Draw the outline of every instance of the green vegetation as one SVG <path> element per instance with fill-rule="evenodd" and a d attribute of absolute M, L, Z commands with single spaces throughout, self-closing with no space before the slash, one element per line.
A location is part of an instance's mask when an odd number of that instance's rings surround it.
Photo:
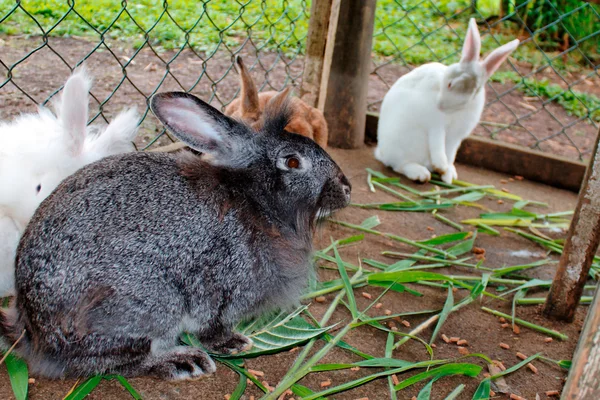
<path fill-rule="evenodd" d="M 172 0 L 165 11 L 163 3 L 153 0 L 128 1 L 125 8 L 120 0 L 77 1 L 74 10 L 63 0 L 27 0 L 19 2 L 12 0 L 0 0 L 0 33 L 38 35 L 45 33 L 58 36 L 88 36 L 125 40 L 136 48 L 144 45 L 147 39 L 150 44 L 168 49 L 178 49 L 188 42 L 195 50 L 212 53 L 222 45 L 235 48 L 241 46 L 249 35 L 259 48 L 279 49 L 289 55 L 303 52 L 310 10 L 310 0 L 262 0 L 232 1 L 227 0 L 199 1 Z M 502 4 L 507 0 L 480 0 L 474 13 L 461 12 L 471 7 L 471 0 L 438 0 L 430 3 L 418 0 L 378 0 L 373 49 L 376 57 L 389 58 L 415 65 L 438 60 L 450 62 L 457 60 L 465 31 L 467 18 L 472 14 L 485 18 L 501 15 L 501 7 L 508 7 L 508 11 L 516 10 L 511 0 L 510 5 Z M 571 12 L 561 23 L 552 25 L 536 34 L 536 40 L 542 40 L 545 50 L 556 51 L 565 41 L 563 32 L 567 29 L 572 35 L 569 43 L 587 38 L 582 45 L 587 57 L 594 58 L 598 48 L 598 37 L 588 37 L 600 30 L 600 20 L 596 6 L 571 0 L 553 0 L 553 6 L 546 0 L 528 0 L 524 5 L 522 0 L 517 0 L 517 13 L 532 30 L 539 29 L 558 19 L 559 15 Z M 486 34 L 483 38 L 483 52 L 488 51 L 524 32 L 515 15 L 494 28 L 494 37 Z M 520 47 L 513 57 L 537 64 L 545 62 L 543 54 L 531 45 Z M 564 67 L 562 58 L 553 62 L 560 67 Z"/>
<path fill-rule="evenodd" d="M 566 110 L 569 115 L 573 115 L 579 117 L 585 117 L 589 114 L 590 118 L 596 122 L 600 122 L 600 98 L 594 95 L 574 90 L 564 89 L 559 85 L 551 83 L 547 80 L 536 80 L 532 78 L 523 78 L 513 71 L 501 71 L 493 75 L 490 79 L 495 82 L 504 83 L 508 81 L 519 85 L 518 88 L 527 96 L 541 97 L 556 102 Z"/>
<path fill-rule="evenodd" d="M 559 368 L 568 368 L 570 362 L 566 360 L 553 360 L 538 353 L 518 362 L 510 362 L 506 370 L 486 378 L 481 375 L 483 365 L 493 363 L 486 354 L 472 353 L 450 358 L 437 358 L 434 344 L 444 338 L 443 327 L 449 316 L 468 307 L 503 318 L 532 331 L 565 341 L 573 339 L 562 333 L 517 316 L 517 305 L 539 304 L 541 297 L 526 297 L 529 290 L 537 294 L 549 288 L 552 281 L 525 278 L 524 271 L 554 263 L 547 258 L 524 265 L 513 265 L 494 269 L 486 267 L 484 259 L 473 260 L 481 251 L 476 245 L 478 234 L 490 233 L 485 229 L 453 232 L 422 240 L 413 240 L 376 229 L 382 223 L 376 214 L 357 224 L 340 221 L 330 221 L 358 234 L 333 240 L 331 244 L 315 253 L 315 261 L 320 268 L 337 271 L 338 276 L 326 281 L 313 281 L 302 299 L 311 300 L 330 294 L 328 307 L 319 321 L 315 319 L 305 305 L 290 313 L 280 313 L 240 324 L 236 329 L 254 340 L 254 347 L 245 353 L 225 356 L 212 353 L 213 359 L 238 374 L 239 380 L 229 399 L 243 399 L 250 381 L 264 394 L 260 399 L 275 400 L 290 389 L 300 399 L 318 399 L 332 396 L 380 379 L 387 379 L 390 398 L 406 398 L 403 390 L 414 385 L 420 385 L 419 399 L 430 399 L 433 395 L 456 399 L 470 380 L 477 379 L 478 387 L 472 399 L 488 399 L 492 381 L 521 369 L 534 360 Z M 383 190 L 411 205 L 410 212 L 430 213 L 432 219 L 449 208 L 460 207 L 474 207 L 487 210 L 486 202 L 478 202 L 488 197 L 514 202 L 510 213 L 482 213 L 479 218 L 491 225 L 522 227 L 524 220 L 529 231 L 504 228 L 554 253 L 562 253 L 561 241 L 548 238 L 533 227 L 547 222 L 546 228 L 565 223 L 571 212 L 543 214 L 526 211 L 527 206 L 545 206 L 496 189 L 491 185 L 475 185 L 461 180 L 448 184 L 433 180 L 432 184 L 443 189 L 421 191 L 401 183 L 401 178 L 391 178 L 367 168 L 368 184 L 372 191 Z M 244 364 L 245 359 L 285 352 L 303 345 L 293 363 L 274 388 L 261 381 Z M 414 247 L 414 252 L 381 251 L 381 255 L 392 260 L 391 264 L 363 257 L 358 263 L 342 258 L 339 250 L 375 236 L 380 236 Z M 123 376 L 93 376 L 76 384 L 64 397 L 69 400 L 82 400 L 106 380 L 117 381 L 134 400 L 143 398 Z M 385 332 L 388 336 L 382 358 L 374 357 L 372 348 L 360 350 L 344 341 L 347 334 L 356 329 L 369 329 Z M 367 372 L 360 377 L 347 380 L 332 386 L 311 389 L 298 383 L 309 374 L 331 372 L 359 367 Z M 0 363 L 5 363 L 16 399 L 27 399 L 28 371 L 24 362 L 11 354 L 10 349 Z M 388 292 L 404 292 L 413 297 L 416 311 L 393 314 L 389 312 L 371 312 Z M 435 287 L 447 296 L 437 310 L 418 306 L 419 299 L 426 295 L 418 290 L 424 287 Z M 425 350 L 420 359 L 412 361 L 392 357 L 393 351 L 409 341 L 414 341 Z M 512 295 L 513 312 L 509 315 L 481 305 L 482 296 L 506 303 Z M 451 376 L 462 376 L 462 383 L 443 394 L 433 383 Z M 342 363 L 330 359 L 334 347 L 353 354 L 359 361 Z M 463 268 L 469 275 L 447 274 L 429 271 L 442 268 Z M 201 345 L 193 335 L 184 332 L 181 341 L 190 346 Z M 596 257 L 589 277 L 597 281 L 600 268 L 600 257 Z M 419 324 L 398 329 L 393 321 L 407 321 L 418 317 Z M 405 208 L 383 207 L 375 202 L 377 212 L 407 212 Z M 358 289 L 370 301 L 366 306 L 354 296 Z M 346 315 L 340 320 L 332 321 L 333 313 Z M 372 298 L 368 291 L 380 293 Z M 467 226 L 473 221 L 461 221 Z M 585 289 L 596 289 L 593 284 Z"/>

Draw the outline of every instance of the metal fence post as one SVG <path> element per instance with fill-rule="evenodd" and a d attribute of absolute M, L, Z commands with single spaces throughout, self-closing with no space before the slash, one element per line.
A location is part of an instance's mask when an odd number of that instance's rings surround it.
<path fill-rule="evenodd" d="M 591 265 L 600 241 L 600 131 L 596 141 L 592 158 L 588 167 L 586 173 L 579 196 L 577 206 L 570 227 L 557 272 L 547 299 L 544 312 L 546 316 L 563 320 L 572 321 L 586 282 Z M 600 304 L 595 307 L 590 308 L 590 313 L 594 310 L 600 313 Z M 596 303 L 600 302 L 600 298 L 596 297 Z"/>
<path fill-rule="evenodd" d="M 376 4 L 376 0 L 334 0 L 331 14 L 334 18 L 330 22 L 327 47 L 325 55 L 319 98 L 319 108 L 323 111 L 329 126 L 329 144 L 334 147 L 349 148 L 357 148 L 363 145 L 364 141 L 366 117 L 368 81 L 371 64 L 371 54 Z"/>

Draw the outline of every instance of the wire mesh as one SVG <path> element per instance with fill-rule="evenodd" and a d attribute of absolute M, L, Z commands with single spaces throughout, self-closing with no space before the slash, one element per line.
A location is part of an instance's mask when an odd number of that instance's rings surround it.
<path fill-rule="evenodd" d="M 301 56 L 307 31 L 310 6 L 305 0 L 169 1 L 142 0 L 66 1 L 50 0 L 36 1 L 0 0 L 0 103 L 0 118 L 5 119 L 26 111 L 34 111 L 37 105 L 49 105 L 60 90 L 73 68 L 84 62 L 95 80 L 92 89 L 91 121 L 108 121 L 123 108 L 135 106 L 141 113 L 141 127 L 137 146 L 141 149 L 160 144 L 167 144 L 172 140 L 153 118 L 148 118 L 148 99 L 157 91 L 180 90 L 193 93 L 218 108 L 223 108 L 235 98 L 239 90 L 238 76 L 233 66 L 235 55 L 242 54 L 260 90 L 280 90 L 286 85 L 300 85 L 303 67 Z"/>
<path fill-rule="evenodd" d="M 600 58 L 598 54 L 600 39 L 600 6 L 574 0 L 475 0 L 471 1 L 419 0 L 379 0 L 374 35 L 374 64 L 370 82 L 369 109 L 377 112 L 385 93 L 400 76 L 427 62 L 453 63 L 458 61 L 469 16 L 477 19 L 481 33 L 484 54 L 516 37 L 523 43 L 496 75 L 486 84 L 487 104 L 480 124 L 475 131 L 476 135 L 489 137 L 576 159 L 585 159 L 592 151 L 600 117 Z"/>
<path fill-rule="evenodd" d="M 142 114 L 138 148 L 169 143 L 171 139 L 153 118 L 148 118 L 148 98 L 157 91 L 180 90 L 191 92 L 219 108 L 223 108 L 237 96 L 239 85 L 233 62 L 235 54 L 242 54 L 261 90 L 281 90 L 284 86 L 301 84 L 305 43 L 309 20 L 310 0 L 203 0 L 199 1 L 113 0 L 92 1 L 58 0 L 0 0 L 0 118 L 4 119 L 52 101 L 74 67 L 84 62 L 95 78 L 91 121 L 108 120 L 125 107 L 136 106 Z M 517 36 L 524 43 L 487 85 L 487 106 L 475 134 L 579 159 L 585 158 L 592 149 L 600 117 L 600 78 L 599 69 L 600 16 L 598 6 L 576 0 L 378 0 L 373 52 L 374 65 L 369 84 L 369 110 L 377 111 L 384 95 L 396 79 L 418 65 L 433 61 L 448 63 L 457 61 L 469 17 L 475 16 L 479 23 L 485 53 Z"/>

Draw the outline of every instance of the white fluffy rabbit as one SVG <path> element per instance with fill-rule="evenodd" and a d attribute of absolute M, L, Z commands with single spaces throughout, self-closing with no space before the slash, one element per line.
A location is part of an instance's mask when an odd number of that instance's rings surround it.
<path fill-rule="evenodd" d="M 22 114 L 13 121 L 0 123 L 0 297 L 14 294 L 14 258 L 19 239 L 38 206 L 58 185 L 61 181 L 85 165 L 107 156 L 135 150 L 132 141 L 137 133 L 138 113 L 133 109 L 122 112 L 107 127 L 87 126 L 88 116 L 89 91 L 91 87 L 91 80 L 84 67 L 77 68 L 66 83 L 59 102 L 56 116 L 49 110 L 41 107 L 36 114 Z"/>
<path fill-rule="evenodd" d="M 376 159 L 412 180 L 424 182 L 431 180 L 431 170 L 440 173 L 444 182 L 449 183 L 458 177 L 454 164 L 455 157 L 462 140 L 468 137 L 479 121 L 485 104 L 485 83 L 508 56 L 519 44 L 518 38 L 494 50 L 482 62 L 479 57 L 481 45 L 480 37 L 475 20 L 471 18 L 464 43 L 460 62 L 448 66 L 438 63 L 424 64 L 398 79 L 383 99 L 378 126 L 378 143 L 375 153 Z"/>

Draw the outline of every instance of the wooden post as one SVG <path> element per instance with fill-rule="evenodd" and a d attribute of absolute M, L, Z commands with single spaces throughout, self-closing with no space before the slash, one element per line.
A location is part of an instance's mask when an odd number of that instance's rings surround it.
<path fill-rule="evenodd" d="M 568 378 L 562 393 L 561 400 L 595 400 L 600 399 L 600 295 L 598 290 L 597 290 L 587 316 L 573 359 Z"/>
<path fill-rule="evenodd" d="M 549 317 L 568 321 L 572 321 L 575 315 L 592 262 L 600 241 L 600 132 L 598 133 L 592 158 L 586 172 L 579 195 L 577 206 L 569 230 L 568 235 L 555 277 L 544 310 L 545 315 Z M 600 306 L 595 309 L 600 313 Z"/>
<path fill-rule="evenodd" d="M 332 11 L 332 4 L 335 0 L 313 0 L 311 6 L 309 26 L 307 37 L 306 52 L 302 82 L 300 90 L 300 98 L 311 106 L 316 107 L 318 103 L 319 93 L 320 88 L 328 34 Z M 334 21 L 334 25 L 338 22 Z"/>
<path fill-rule="evenodd" d="M 319 93 L 319 108 L 323 111 L 329 127 L 329 144 L 334 147 L 349 148 L 357 148 L 363 146 L 365 129 L 367 102 L 368 79 L 371 66 L 371 57 L 372 41 L 376 4 L 376 0 L 334 0 L 332 4 L 332 10 L 322 75 L 321 86 Z"/>

